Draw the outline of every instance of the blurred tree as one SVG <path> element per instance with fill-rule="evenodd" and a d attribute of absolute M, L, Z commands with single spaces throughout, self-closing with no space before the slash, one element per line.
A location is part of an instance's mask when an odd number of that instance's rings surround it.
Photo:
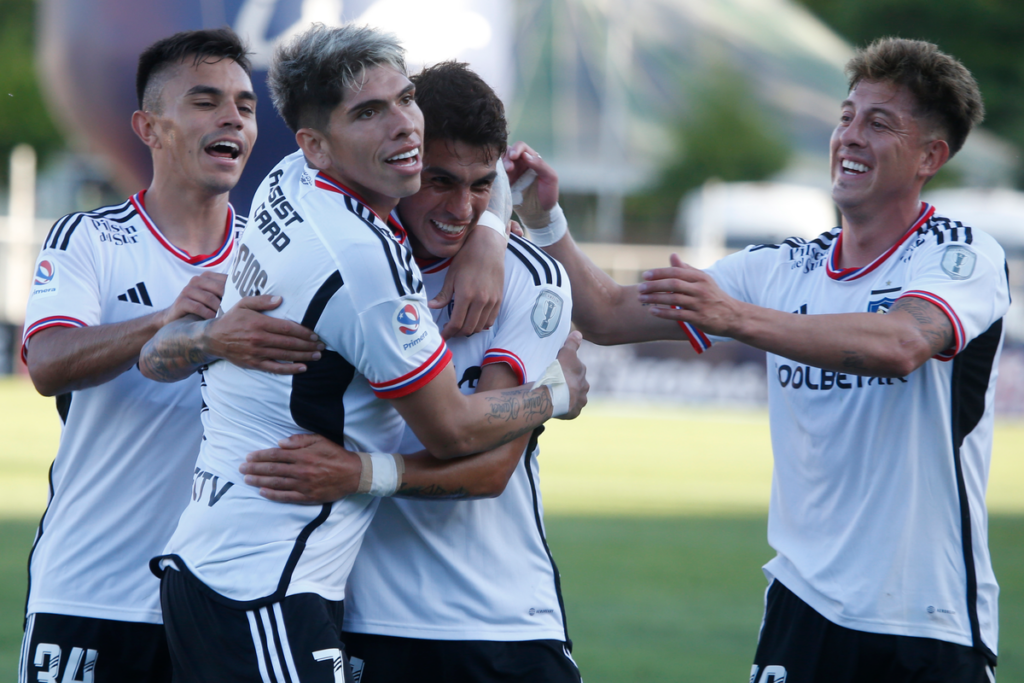
<path fill-rule="evenodd" d="M 64 147 L 64 141 L 48 114 L 38 84 L 34 57 L 35 15 L 36 3 L 32 0 L 0 0 L 0 63 L 3 67 L 0 71 L 0 183 L 6 185 L 9 169 L 9 155 L 14 146 L 20 143 L 27 143 L 35 147 L 41 165 L 51 153 Z"/>
<path fill-rule="evenodd" d="M 876 38 L 891 35 L 934 42 L 944 51 L 957 57 L 972 71 L 980 86 L 987 108 L 985 127 L 1024 149 L 1024 51 L 1021 46 L 1024 35 L 1024 3 L 1019 0 L 798 0 L 857 47 L 866 45 Z M 1024 187 L 1024 167 L 1018 167 L 1018 184 Z"/>
<path fill-rule="evenodd" d="M 668 243 L 680 199 L 688 192 L 712 178 L 724 181 L 754 181 L 766 179 L 784 168 L 790 158 L 790 148 L 783 135 L 752 92 L 749 82 L 740 74 L 720 66 L 710 70 L 704 81 L 691 91 L 689 112 L 681 116 L 673 135 L 673 155 L 662 171 L 655 186 L 647 191 L 627 198 L 625 209 L 626 234 L 629 241 Z"/>

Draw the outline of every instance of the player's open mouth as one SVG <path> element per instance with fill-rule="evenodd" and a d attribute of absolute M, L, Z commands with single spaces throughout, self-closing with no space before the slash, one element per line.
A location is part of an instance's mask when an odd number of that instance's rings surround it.
<path fill-rule="evenodd" d="M 236 160 L 240 155 L 242 150 L 240 145 L 236 142 L 225 140 L 220 140 L 207 145 L 203 150 L 215 158 Z"/>
<path fill-rule="evenodd" d="M 457 237 L 463 234 L 468 226 L 462 225 L 453 225 L 442 223 L 434 219 L 431 219 L 431 223 L 441 232 L 446 236 Z"/>
<path fill-rule="evenodd" d="M 870 170 L 869 167 L 863 164 L 852 161 L 848 159 L 844 159 L 842 162 L 842 168 L 845 175 L 859 175 Z"/>
<path fill-rule="evenodd" d="M 410 167 L 416 165 L 418 162 L 419 148 L 416 148 L 394 156 L 390 158 L 386 159 L 386 163 L 400 167 Z"/>

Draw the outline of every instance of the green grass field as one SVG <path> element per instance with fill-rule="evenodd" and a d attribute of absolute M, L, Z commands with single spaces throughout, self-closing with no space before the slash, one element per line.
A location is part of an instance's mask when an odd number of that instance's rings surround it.
<path fill-rule="evenodd" d="M 746 681 L 761 618 L 764 583 L 759 567 L 773 555 L 764 538 L 771 466 L 766 413 L 594 405 L 573 423 L 554 422 L 542 439 L 542 478 L 550 545 L 559 565 L 575 656 L 588 683 L 631 681 Z M 38 397 L 23 380 L 0 380 L 0 411 L 5 417 L 0 444 L 0 681 L 13 680 L 20 642 L 25 583 L 25 561 L 46 494 L 46 472 L 56 448 L 60 428 L 51 400 Z M 1000 422 L 997 429 L 989 495 L 991 547 L 1001 588 L 1000 683 L 1024 681 L 1024 494 L 1024 422 Z"/>

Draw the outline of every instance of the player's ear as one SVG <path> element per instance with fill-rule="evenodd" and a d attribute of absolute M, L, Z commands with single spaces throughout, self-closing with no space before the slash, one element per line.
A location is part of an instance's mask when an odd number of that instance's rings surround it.
<path fill-rule="evenodd" d="M 136 110 L 131 117 L 132 129 L 145 145 L 153 149 L 157 149 L 161 147 L 159 136 L 157 134 L 154 116 L 151 112 Z"/>
<path fill-rule="evenodd" d="M 301 148 L 308 163 L 319 170 L 329 170 L 331 165 L 329 142 L 326 136 L 321 132 L 313 128 L 300 128 L 295 135 L 297 144 Z"/>
<path fill-rule="evenodd" d="M 926 144 L 922 153 L 921 162 L 919 170 L 920 175 L 928 179 L 934 176 L 948 160 L 950 156 L 950 152 L 948 144 L 945 140 L 937 139 Z"/>

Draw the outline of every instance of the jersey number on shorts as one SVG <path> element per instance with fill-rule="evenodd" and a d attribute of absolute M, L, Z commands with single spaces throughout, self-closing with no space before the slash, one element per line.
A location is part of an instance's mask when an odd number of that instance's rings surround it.
<path fill-rule="evenodd" d="M 61 662 L 61 647 L 55 644 L 45 643 L 38 643 L 34 657 L 34 665 L 42 670 L 37 675 L 37 682 L 42 683 L 93 683 L 95 666 L 98 655 L 96 650 L 73 647 L 64 670 L 63 678 L 58 678 Z M 82 677 L 75 678 L 80 668 Z"/>
<path fill-rule="evenodd" d="M 313 652 L 312 655 L 316 661 L 332 660 L 334 669 L 334 679 L 335 683 L 345 683 L 343 653 L 341 649 L 337 648 L 330 648 Z"/>

